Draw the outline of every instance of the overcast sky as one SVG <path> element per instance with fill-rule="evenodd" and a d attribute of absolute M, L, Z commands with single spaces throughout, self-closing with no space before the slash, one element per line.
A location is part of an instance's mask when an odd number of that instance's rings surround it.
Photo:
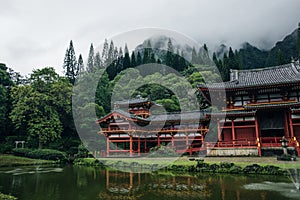
<path fill-rule="evenodd" d="M 85 60 L 91 43 L 96 47 L 106 39 L 123 32 L 145 27 L 156 27 L 178 31 L 189 36 L 200 43 L 207 43 L 209 48 L 213 48 L 217 44 L 224 43 L 230 46 L 237 47 L 242 43 L 247 41 L 262 48 L 269 48 L 288 34 L 295 30 L 300 19 L 300 0 L 187 0 L 183 1 L 167 0 L 153 0 L 149 1 L 137 0 L 88 0 L 84 1 L 68 0 L 0 0 L 0 62 L 4 62 L 9 67 L 24 74 L 30 73 L 34 69 L 50 66 L 55 67 L 59 74 L 63 71 L 62 67 L 65 51 L 72 38 L 74 44 L 76 55 L 82 54 Z M 129 48 L 134 48 L 134 44 L 129 44 Z"/>

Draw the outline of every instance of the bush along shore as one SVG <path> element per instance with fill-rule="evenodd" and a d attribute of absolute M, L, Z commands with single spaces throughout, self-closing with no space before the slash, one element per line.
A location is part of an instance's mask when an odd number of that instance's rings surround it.
<path fill-rule="evenodd" d="M 35 159 L 39 159 L 56 161 L 59 163 L 67 163 L 69 160 L 66 154 L 66 153 L 57 150 L 49 149 L 36 149 L 20 148 L 16 148 L 18 149 L 13 149 L 12 151 L 15 156 L 25 157 Z"/>
<path fill-rule="evenodd" d="M 250 174 L 273 175 L 287 175 L 288 173 L 287 171 L 277 166 L 269 165 L 263 166 L 256 164 L 250 164 L 243 167 L 236 164 L 227 162 L 215 163 L 210 164 L 203 161 L 204 160 L 193 161 L 194 164 L 171 164 L 166 167 L 162 167 L 162 165 L 157 163 L 134 162 L 116 161 L 118 160 L 112 161 L 102 160 L 102 161 L 92 158 L 78 158 L 80 159 L 75 159 L 74 163 L 75 165 L 104 167 L 106 166 L 114 168 L 121 168 L 127 171 L 134 171 L 137 169 L 141 169 L 141 171 L 145 170 L 157 170 L 161 169 L 162 170 L 173 171 L 177 173 L 215 173 L 238 174 Z M 186 162 L 191 162 L 190 160 Z"/>
<path fill-rule="evenodd" d="M 69 163 L 70 159 L 67 157 L 66 153 L 60 151 L 49 149 L 34 149 L 22 148 L 12 149 L 12 155 L 10 154 L 4 154 L 0 155 L 0 167 L 11 167 L 16 166 L 37 165 L 41 165 L 58 164 L 62 164 Z"/>
<path fill-rule="evenodd" d="M 0 200 L 17 200 L 17 198 L 13 196 L 4 194 L 0 192 Z"/>
<path fill-rule="evenodd" d="M 222 162 L 219 164 L 213 163 L 215 164 L 209 164 L 202 161 L 197 161 L 197 162 L 196 166 L 190 166 L 188 169 L 189 172 L 199 172 L 218 173 L 239 174 L 254 174 L 275 175 L 285 175 L 288 173 L 287 172 L 279 167 L 270 165 L 265 166 L 261 166 L 257 164 L 254 164 L 248 165 L 244 167 L 239 166 L 233 163 Z"/>

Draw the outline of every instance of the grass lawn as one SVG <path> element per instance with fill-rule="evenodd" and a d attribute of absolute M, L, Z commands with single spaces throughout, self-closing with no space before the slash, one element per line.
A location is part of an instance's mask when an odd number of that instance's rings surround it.
<path fill-rule="evenodd" d="M 49 164 L 55 164 L 56 162 L 54 161 L 46 160 L 32 159 L 23 157 L 19 157 L 11 155 L 0 155 L 0 167 L 9 167 L 14 166 L 31 165 Z"/>
<path fill-rule="evenodd" d="M 189 161 L 187 157 L 178 158 L 176 161 L 176 158 L 168 158 L 163 157 L 165 158 L 98 158 L 98 160 L 103 161 L 105 161 L 107 165 L 109 165 L 119 161 L 121 161 L 125 163 L 129 163 L 136 162 L 140 164 L 155 164 L 164 165 L 166 166 L 170 164 L 170 165 L 174 165 L 189 166 L 195 165 L 196 162 L 190 161 Z"/>
<path fill-rule="evenodd" d="M 204 157 L 204 162 L 210 164 L 215 164 L 213 163 L 219 164 L 222 162 L 227 162 L 234 163 L 234 164 L 243 168 L 248 165 L 257 164 L 261 166 L 271 165 L 279 167 L 283 169 L 290 168 L 299 168 L 300 170 L 300 163 L 299 159 L 296 161 L 277 161 L 277 157 Z M 174 159 L 176 158 L 97 158 L 101 161 L 105 161 L 107 165 L 110 165 L 116 162 L 121 161 L 127 163 L 138 162 L 136 163 L 143 164 L 149 164 L 170 165 L 187 166 L 191 166 L 196 164 L 196 161 L 190 161 L 188 157 L 181 157 L 176 160 Z"/>

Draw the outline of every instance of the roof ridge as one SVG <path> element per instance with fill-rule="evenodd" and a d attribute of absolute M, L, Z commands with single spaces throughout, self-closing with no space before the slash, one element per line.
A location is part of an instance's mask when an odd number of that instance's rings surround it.
<path fill-rule="evenodd" d="M 165 113 L 165 114 L 166 115 L 179 114 L 194 113 L 196 112 L 201 113 L 202 111 L 202 113 L 207 111 L 207 109 L 201 109 L 199 110 L 188 111 L 180 112 L 175 112 Z M 151 114 L 151 116 L 156 115 L 164 115 L 164 114 L 155 114 Z"/>
<path fill-rule="evenodd" d="M 233 71 L 238 71 L 238 73 L 243 72 L 254 72 L 272 70 L 276 69 L 285 68 L 291 66 L 293 66 L 293 63 L 288 63 L 286 64 L 281 65 L 266 67 L 262 68 L 248 69 L 239 70 L 235 69 L 230 69 Z"/>

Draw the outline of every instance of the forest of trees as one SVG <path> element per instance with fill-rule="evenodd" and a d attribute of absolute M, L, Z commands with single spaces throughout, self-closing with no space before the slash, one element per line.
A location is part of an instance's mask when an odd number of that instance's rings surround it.
<path fill-rule="evenodd" d="M 145 64 L 154 63 L 158 66 L 162 64 L 169 66 L 181 74 L 195 89 L 198 83 L 218 81 L 218 74 L 212 65 L 216 65 L 224 81 L 229 80 L 229 69 L 245 69 L 244 61 L 246 56 L 245 51 L 229 49 L 220 60 L 214 52 L 211 60 L 206 44 L 198 50 L 193 49 L 190 62 L 184 59 L 184 52 L 174 48 L 170 38 L 167 44 L 167 51 L 153 49 L 150 41 L 147 42 L 142 51 L 129 51 L 126 43 L 124 48 L 115 46 L 113 41 L 105 41 L 101 52 L 96 52 L 92 43 L 85 63 L 82 55 L 76 56 L 73 40 L 69 43 L 63 62 L 64 75 L 60 76 L 53 68 L 47 67 L 33 71 L 29 76 L 25 77 L 4 65 L 0 63 L 0 153 L 9 152 L 14 146 L 14 140 L 25 140 L 27 147 L 36 148 L 51 148 L 66 151 L 77 148 L 81 143 L 77 134 L 72 117 L 72 100 L 73 88 L 79 80 L 99 80 L 97 87 L 93 104 L 82 105 L 82 110 L 95 109 L 98 118 L 111 112 L 111 96 L 113 90 L 120 91 L 116 94 L 116 98 L 122 99 L 122 92 L 130 91 L 132 98 L 139 95 L 164 106 L 167 112 L 179 111 L 183 109 L 197 110 L 207 106 L 200 94 L 196 92 L 200 107 L 188 104 L 190 92 L 185 90 L 186 86 L 178 80 L 175 74 L 165 72 L 163 68 L 146 77 L 136 67 Z M 125 73 L 131 73 L 135 78 L 129 84 L 120 86 L 118 82 Z M 279 49 L 276 58 L 277 64 L 283 64 L 289 62 Z M 164 87 L 157 84 L 147 84 L 132 91 L 135 86 L 147 81 L 153 83 L 158 83 L 166 80 L 169 84 Z M 183 92 L 181 100 L 168 88 L 175 87 Z M 298 38 L 293 47 L 297 50 L 298 57 L 300 50 L 299 33 Z M 187 108 L 180 107 L 179 101 L 186 102 Z M 94 121 L 94 119 L 88 119 L 82 116 L 83 120 Z M 294 51 L 290 57 L 295 55 Z"/>

